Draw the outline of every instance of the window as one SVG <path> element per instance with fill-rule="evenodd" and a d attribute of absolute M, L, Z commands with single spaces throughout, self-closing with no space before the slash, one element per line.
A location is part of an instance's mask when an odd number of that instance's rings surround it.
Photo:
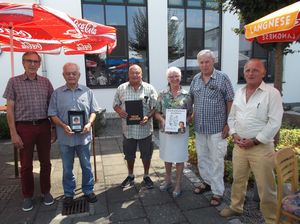
<path fill-rule="evenodd" d="M 275 62 L 275 56 L 274 52 L 270 52 L 267 50 L 263 48 L 258 44 L 255 42 L 250 42 L 246 40 L 244 35 L 240 35 L 239 40 L 239 48 L 238 79 L 238 83 L 241 84 L 245 83 L 245 81 L 243 71 L 245 63 L 251 58 L 258 58 L 262 60 L 265 64 L 266 70 L 267 71 L 266 75 L 264 79 L 265 82 L 270 83 L 274 82 L 274 66 L 272 66 Z M 244 27 L 242 23 L 240 27 Z"/>
<path fill-rule="evenodd" d="M 217 55 L 215 68 L 220 68 L 220 64 L 221 34 L 221 8 L 217 0 L 169 0 L 168 19 L 168 55 L 169 67 L 176 66 L 182 70 L 182 84 L 190 84 L 192 79 L 199 71 L 198 65 L 196 57 L 199 51 L 206 48 L 211 50 Z"/>
<path fill-rule="evenodd" d="M 146 1 L 144 0 L 108 0 L 96 1 L 84 0 L 82 4 L 83 14 L 84 18 L 100 23 L 113 26 L 117 29 L 117 45 L 110 55 L 85 54 L 87 86 L 91 88 L 114 88 L 127 81 L 128 79 L 128 69 L 131 64 L 139 64 L 143 70 L 143 81 L 149 81 L 148 56 L 148 27 Z"/>

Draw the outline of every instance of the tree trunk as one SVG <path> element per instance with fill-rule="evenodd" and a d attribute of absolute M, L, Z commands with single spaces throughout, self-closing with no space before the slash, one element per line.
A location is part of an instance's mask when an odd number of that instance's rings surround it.
<path fill-rule="evenodd" d="M 279 90 L 282 96 L 282 85 L 283 67 L 283 52 L 284 48 L 283 43 L 276 43 L 275 52 L 275 66 L 274 83 L 274 87 Z"/>
<path fill-rule="evenodd" d="M 275 66 L 274 83 L 274 87 L 279 90 L 279 91 L 282 96 L 282 85 L 283 67 L 283 52 L 284 48 L 283 43 L 276 43 L 275 52 Z M 279 143 L 280 135 L 280 131 L 278 131 L 274 138 L 274 142 L 275 146 Z"/>

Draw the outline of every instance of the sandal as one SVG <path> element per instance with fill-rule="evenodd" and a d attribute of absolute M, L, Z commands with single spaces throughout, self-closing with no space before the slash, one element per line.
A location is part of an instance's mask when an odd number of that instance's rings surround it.
<path fill-rule="evenodd" d="M 193 193 L 197 194 L 201 194 L 205 192 L 210 191 L 211 189 L 210 185 L 207 184 L 203 182 L 204 183 L 202 183 L 194 189 Z"/>
<path fill-rule="evenodd" d="M 214 206 L 219 206 L 220 205 L 222 201 L 222 197 L 220 196 L 214 195 L 211 197 L 210 204 L 210 205 L 216 207 Z"/>

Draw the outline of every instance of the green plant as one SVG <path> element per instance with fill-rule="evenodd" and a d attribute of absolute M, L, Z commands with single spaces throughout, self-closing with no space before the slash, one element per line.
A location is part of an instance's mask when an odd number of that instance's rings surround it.
<path fill-rule="evenodd" d="M 4 113 L 0 112 L 0 139 L 9 139 L 10 137 L 9 127 L 7 121 L 6 117 L 6 113 Z"/>

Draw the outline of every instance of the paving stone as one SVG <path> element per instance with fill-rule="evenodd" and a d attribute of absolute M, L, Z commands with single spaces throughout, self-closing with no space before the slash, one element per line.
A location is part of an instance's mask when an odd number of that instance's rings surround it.
<path fill-rule="evenodd" d="M 159 205 L 169 203 L 173 201 L 173 200 L 169 193 L 167 192 L 162 192 L 157 188 L 147 190 L 149 189 L 147 189 L 141 188 L 139 192 L 139 197 L 141 200 L 143 205 L 146 206 L 155 205 Z"/>
<path fill-rule="evenodd" d="M 145 208 L 146 212 L 151 224 L 160 224 L 179 223 L 188 221 L 185 218 L 178 207 L 173 203 L 168 203 L 158 206 L 146 206 Z"/>
<path fill-rule="evenodd" d="M 110 203 L 109 205 L 110 219 L 112 222 L 123 221 L 129 221 L 133 219 L 144 218 L 146 218 L 146 214 L 144 210 L 144 209 L 138 199 L 134 200 L 131 200 L 122 202 Z"/>
<path fill-rule="evenodd" d="M 201 223 L 210 224 L 216 224 L 216 223 L 220 224 L 227 223 L 227 219 L 220 216 L 219 215 L 217 210 L 213 207 L 206 207 L 208 208 L 203 208 L 195 209 L 187 211 L 184 212 L 185 218 L 186 216 L 190 224 L 199 224 L 199 220 L 201 220 Z"/>

